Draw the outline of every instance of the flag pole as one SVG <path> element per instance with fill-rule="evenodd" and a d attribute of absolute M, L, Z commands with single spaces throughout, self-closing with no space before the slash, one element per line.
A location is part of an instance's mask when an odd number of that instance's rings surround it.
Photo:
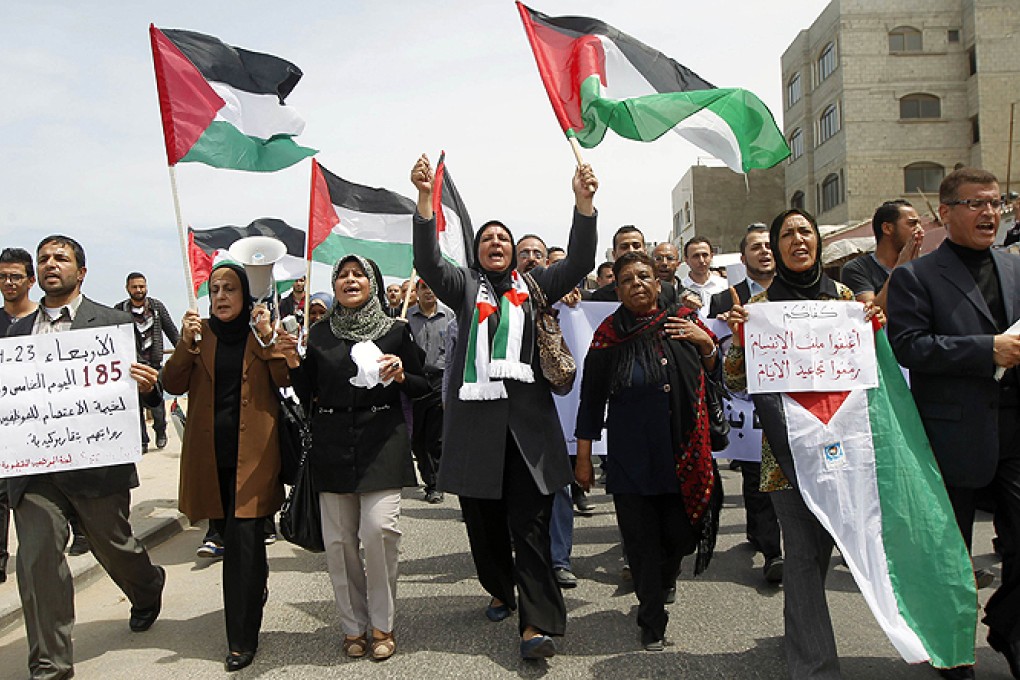
<path fill-rule="evenodd" d="M 311 257 L 309 253 L 306 260 L 305 293 L 303 303 L 304 310 L 303 319 L 303 332 L 306 337 L 309 329 L 310 290 L 311 270 Z"/>
<path fill-rule="evenodd" d="M 408 307 L 409 307 L 409 302 L 411 291 L 414 286 L 414 282 L 416 275 L 416 268 L 412 266 L 412 270 L 410 275 L 408 288 L 404 296 L 400 317 L 402 319 L 406 320 Z"/>
<path fill-rule="evenodd" d="M 177 186 L 175 165 L 169 165 L 168 167 L 174 208 L 181 252 L 184 267 L 189 309 L 198 312 L 198 306 L 190 262 L 188 241 L 182 217 Z M 195 339 L 196 343 L 201 341 L 201 333 L 196 333 Z"/>
<path fill-rule="evenodd" d="M 584 163 L 583 159 L 581 155 L 581 148 L 575 136 L 571 135 L 567 137 L 574 155 L 578 166 L 582 166 Z"/>

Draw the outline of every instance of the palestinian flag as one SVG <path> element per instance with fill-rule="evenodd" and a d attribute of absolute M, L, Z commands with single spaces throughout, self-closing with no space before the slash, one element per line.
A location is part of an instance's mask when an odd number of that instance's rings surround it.
<path fill-rule="evenodd" d="M 973 568 L 912 396 L 896 362 L 884 330 L 875 335 L 880 387 L 835 393 L 787 393 L 780 395 L 754 395 L 764 430 L 781 464 L 787 455 L 791 456 L 799 490 L 806 504 L 835 541 L 871 611 L 903 659 L 910 663 L 929 662 L 940 669 L 973 663 L 978 601 Z M 780 408 L 763 408 L 762 397 L 775 399 L 768 404 Z"/>
<path fill-rule="evenodd" d="M 564 132 L 588 149 L 600 144 L 608 128 L 628 139 L 651 142 L 671 129 L 738 172 L 771 167 L 789 156 L 789 149 L 768 108 L 753 93 L 737 88 L 716 88 L 689 69 L 639 41 L 597 19 L 582 17 L 550 17 L 516 2 L 536 60 L 538 69 L 556 116 Z"/>
<path fill-rule="evenodd" d="M 292 138 L 302 132 L 305 121 L 284 101 L 303 75 L 296 65 L 277 57 L 233 47 L 214 37 L 183 30 L 159 29 L 150 24 L 150 35 L 168 163 L 171 167 L 180 162 L 199 162 L 215 167 L 270 173 L 290 166 L 317 151 L 296 145 Z"/>
<path fill-rule="evenodd" d="M 282 220 L 271 218 L 261 218 L 244 227 L 234 226 L 224 226 L 202 230 L 188 229 L 189 257 L 196 296 L 208 295 L 208 279 L 213 266 L 223 260 L 230 259 L 228 249 L 237 240 L 251 236 L 266 236 L 276 238 L 286 245 L 288 253 L 274 264 L 273 274 L 278 287 L 306 275 L 306 265 L 304 257 L 305 232 L 290 226 Z"/>
<path fill-rule="evenodd" d="M 387 281 L 408 279 L 413 268 L 412 237 L 412 219 L 417 206 L 410 199 L 385 189 L 367 187 L 339 178 L 313 159 L 308 248 L 314 261 L 331 265 L 348 254 L 356 254 L 375 260 Z M 464 266 L 473 238 L 469 219 L 452 181 L 446 171 L 442 194 L 444 222 L 440 236 L 441 249 L 445 256 Z"/>

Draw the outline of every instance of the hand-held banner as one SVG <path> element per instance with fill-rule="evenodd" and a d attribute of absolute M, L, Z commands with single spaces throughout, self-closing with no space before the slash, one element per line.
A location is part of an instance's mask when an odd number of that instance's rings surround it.
<path fill-rule="evenodd" d="M 139 407 L 137 384 L 128 371 L 136 358 L 134 330 L 130 323 L 116 326 L 0 339 L 0 439 L 5 443 L 0 449 L 0 478 L 135 462 L 140 459 Z"/>
<path fill-rule="evenodd" d="M 782 392 L 837 392 L 878 386 L 874 337 L 870 322 L 864 320 L 864 306 L 860 303 L 837 301 L 760 302 L 748 306 L 748 320 L 743 331 L 748 392 L 752 394 Z"/>

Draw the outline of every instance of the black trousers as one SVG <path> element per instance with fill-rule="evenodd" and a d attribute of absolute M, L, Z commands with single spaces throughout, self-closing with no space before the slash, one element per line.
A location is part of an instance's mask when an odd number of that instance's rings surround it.
<path fill-rule="evenodd" d="M 442 452 L 443 409 L 440 389 L 435 389 L 426 395 L 412 402 L 413 416 L 413 424 L 412 447 L 417 464 L 419 475 L 427 491 L 434 490 Z"/>
<path fill-rule="evenodd" d="M 264 597 L 268 576 L 264 526 L 266 518 L 234 518 L 236 486 L 236 468 L 218 468 L 221 499 L 226 519 L 210 520 L 210 525 L 220 534 L 224 549 L 222 583 L 228 650 L 240 652 L 256 652 L 258 647 L 258 638 L 263 615 Z"/>
<path fill-rule="evenodd" d="M 157 437 L 165 437 L 167 425 L 165 403 L 161 401 L 156 407 L 150 407 L 145 405 L 139 396 L 140 402 L 140 416 L 141 438 L 143 445 L 147 445 L 150 442 L 145 419 L 145 415 L 147 410 L 151 412 L 153 416 L 153 429 Z"/>
<path fill-rule="evenodd" d="M 1000 549 L 1002 553 L 1001 585 L 992 596 L 985 607 L 984 623 L 1001 638 L 1012 641 L 1020 641 L 1020 563 L 1017 552 L 1020 541 L 1020 409 L 1013 406 L 999 410 L 999 429 L 1000 458 L 993 481 L 983 489 L 947 487 L 947 491 L 969 552 L 971 548 L 977 495 L 981 493 L 991 493 L 994 499 L 995 507 L 993 522 L 996 534 L 1000 537 Z"/>
<path fill-rule="evenodd" d="M 780 526 L 769 493 L 760 491 L 761 462 L 741 461 L 742 491 L 745 508 L 747 539 L 764 555 L 765 560 L 782 555 Z"/>
<path fill-rule="evenodd" d="M 554 576 L 551 556 L 549 526 L 554 495 L 545 495 L 540 492 L 511 435 L 507 432 L 508 436 L 503 475 L 503 496 L 499 499 L 480 499 L 461 496 L 460 501 L 468 534 L 472 555 L 481 585 L 493 597 L 519 610 L 519 628 L 521 633 L 530 625 L 548 635 L 563 636 L 566 624 L 566 610 L 563 598 Z"/>
<path fill-rule="evenodd" d="M 650 495 L 626 494 L 616 493 L 613 497 L 619 528 L 622 535 L 638 601 L 638 624 L 641 630 L 641 643 L 646 644 L 664 639 L 668 616 L 665 607 L 666 592 L 675 585 L 683 556 L 693 553 L 696 546 L 695 535 L 685 512 L 681 496 L 677 494 Z"/>

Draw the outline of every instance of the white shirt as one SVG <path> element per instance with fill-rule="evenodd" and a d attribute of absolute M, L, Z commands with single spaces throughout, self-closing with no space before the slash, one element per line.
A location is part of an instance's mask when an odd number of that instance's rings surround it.
<path fill-rule="evenodd" d="M 697 292 L 702 301 L 702 306 L 699 311 L 702 318 L 706 318 L 710 304 L 713 295 L 727 290 L 728 286 L 726 279 L 712 273 L 704 284 L 697 283 L 688 275 L 682 279 L 683 286 Z"/>

